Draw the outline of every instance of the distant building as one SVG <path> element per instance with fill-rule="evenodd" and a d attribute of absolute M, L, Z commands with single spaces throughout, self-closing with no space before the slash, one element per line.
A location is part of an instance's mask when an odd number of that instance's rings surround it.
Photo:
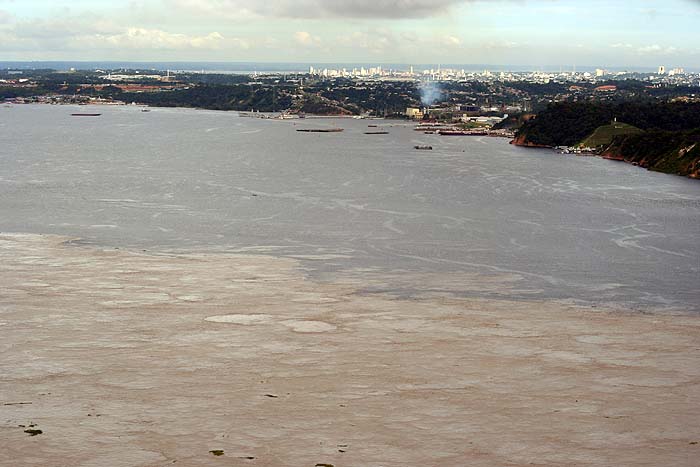
<path fill-rule="evenodd" d="M 617 86 L 613 85 L 605 85 L 603 86 L 599 86 L 595 88 L 594 89 L 595 92 L 613 92 L 617 90 Z"/>
<path fill-rule="evenodd" d="M 686 72 L 684 70 L 682 67 L 678 67 L 669 71 L 669 76 L 682 75 Z"/>
<path fill-rule="evenodd" d="M 665 73 L 665 66 L 659 66 L 658 70 L 658 74 L 660 75 L 664 75 Z"/>
<path fill-rule="evenodd" d="M 416 108 L 410 107 L 406 109 L 405 115 L 410 118 L 412 119 L 416 119 L 418 120 L 423 118 L 423 113 L 420 108 Z"/>
<path fill-rule="evenodd" d="M 602 69 L 596 69 L 595 71 L 596 77 L 602 77 L 606 75 L 606 70 Z"/>
<path fill-rule="evenodd" d="M 469 105 L 462 104 L 455 106 L 455 111 L 460 111 L 470 113 L 477 113 L 481 111 L 481 107 L 476 105 Z"/>

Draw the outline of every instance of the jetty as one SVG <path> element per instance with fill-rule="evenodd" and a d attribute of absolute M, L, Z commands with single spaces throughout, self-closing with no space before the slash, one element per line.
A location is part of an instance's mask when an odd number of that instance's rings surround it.
<path fill-rule="evenodd" d="M 345 130 L 341 128 L 329 128 L 327 129 L 298 129 L 295 131 L 299 132 L 320 133 L 333 133 L 342 132 Z"/>

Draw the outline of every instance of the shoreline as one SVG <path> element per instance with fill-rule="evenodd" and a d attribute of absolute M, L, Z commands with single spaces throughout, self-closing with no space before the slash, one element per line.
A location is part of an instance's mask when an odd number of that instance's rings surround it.
<path fill-rule="evenodd" d="M 298 260 L 233 254 L 162 254 L 69 245 L 70 237 L 3 233 L 0 237 L 0 316 L 2 383 L 0 462 L 36 466 L 57 463 L 86 466 L 220 465 L 219 449 L 229 461 L 259 465 L 461 465 L 487 466 L 496 465 L 693 465 L 697 455 L 700 375 L 697 344 L 700 333 L 700 318 L 691 314 L 639 314 L 587 309 L 561 303 L 433 297 L 405 300 L 381 294 L 361 295 L 359 283 L 314 283 L 303 275 Z M 43 432 L 33 437 L 24 432 L 30 424 Z"/>
<path fill-rule="evenodd" d="M 700 180 L 700 177 L 693 174 L 684 175 L 679 173 L 669 172 L 665 172 L 658 170 L 654 170 L 648 167 L 644 167 L 637 162 L 628 160 L 621 156 L 606 155 L 606 151 L 601 153 L 587 153 L 573 154 L 576 156 L 598 157 L 609 161 L 618 162 L 623 162 L 630 165 L 644 169 L 648 171 L 670 175 L 679 176 L 694 180 Z M 525 148 L 544 149 L 548 149 L 556 152 L 557 147 L 536 144 L 528 142 L 527 143 L 519 142 L 522 138 L 516 138 L 510 141 L 512 145 Z"/>
<path fill-rule="evenodd" d="M 311 114 L 307 113 L 304 118 L 278 118 L 285 112 L 252 112 L 249 110 L 232 110 L 211 109 L 204 107 L 170 106 L 160 106 L 138 103 L 132 103 L 120 101 L 98 102 L 92 102 L 84 104 L 69 102 L 62 102 L 56 103 L 41 101 L 24 102 L 4 101 L 4 107 L 19 106 L 41 105 L 56 106 L 74 106 L 79 108 L 83 108 L 91 106 L 102 107 L 123 107 L 145 109 L 167 109 L 196 110 L 212 112 L 230 113 L 234 113 L 243 118 L 255 118 L 287 121 L 285 120 L 323 119 L 374 120 L 379 120 L 404 123 L 408 125 L 413 124 L 410 120 L 381 116 L 373 116 L 363 117 L 359 114 Z"/>

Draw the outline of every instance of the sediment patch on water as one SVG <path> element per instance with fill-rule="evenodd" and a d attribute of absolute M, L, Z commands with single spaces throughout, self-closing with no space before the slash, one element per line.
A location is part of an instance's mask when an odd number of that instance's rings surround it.
<path fill-rule="evenodd" d="M 0 465 L 205 466 L 231 458 L 261 465 L 549 465 L 694 465 L 697 454 L 700 384 L 700 319 L 692 315 L 638 314 L 591 310 L 557 302 L 459 299 L 429 292 L 409 301 L 388 293 L 357 293 L 363 287 L 358 275 L 346 283 L 315 283 L 304 276 L 296 260 L 262 256 L 214 254 L 162 254 L 93 248 L 62 237 L 0 234 Z M 374 274 L 371 287 L 381 289 L 381 276 Z M 29 426 L 41 431 L 41 436 L 27 436 Z M 483 286 L 495 288 L 494 278 L 486 278 Z M 471 277 L 469 287 L 477 286 L 478 278 Z M 437 284 L 437 276 L 423 279 Z"/>

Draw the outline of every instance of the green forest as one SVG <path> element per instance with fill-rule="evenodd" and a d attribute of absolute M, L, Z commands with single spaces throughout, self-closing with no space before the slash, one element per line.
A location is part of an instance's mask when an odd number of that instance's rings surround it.
<path fill-rule="evenodd" d="M 528 142 L 538 145 L 549 146 L 574 146 L 593 133 L 599 127 L 608 124 L 615 119 L 644 130 L 653 130 L 680 131 L 700 128 L 700 103 L 670 102 L 625 102 L 617 104 L 590 102 L 558 103 L 552 104 L 534 118 L 524 123 L 517 136 L 524 136 Z"/>
<path fill-rule="evenodd" d="M 587 102 L 583 103 L 561 103 L 553 104 L 533 118 L 525 122 L 517 132 L 516 139 L 519 143 L 551 147 L 562 146 L 575 146 L 615 119 L 642 130 L 613 136 L 611 144 L 603 150 L 603 156 L 632 163 L 652 170 L 690 176 L 696 178 L 700 177 L 700 102 L 628 102 L 617 104 Z"/>

